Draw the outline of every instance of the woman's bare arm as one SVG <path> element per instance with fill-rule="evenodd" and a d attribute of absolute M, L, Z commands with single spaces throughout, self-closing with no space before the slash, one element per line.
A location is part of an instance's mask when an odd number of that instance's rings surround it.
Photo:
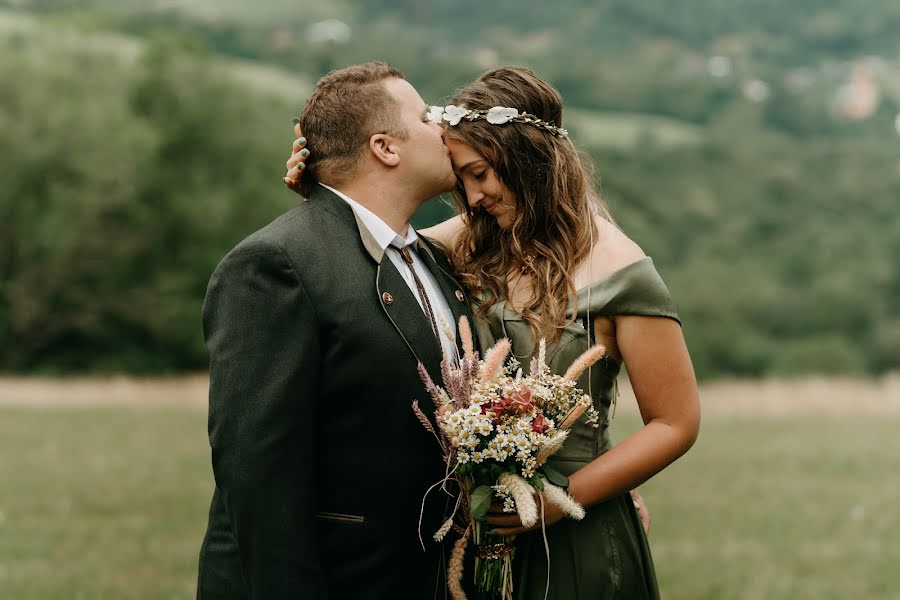
<path fill-rule="evenodd" d="M 642 428 L 577 472 L 570 479 L 570 492 L 575 500 L 587 507 L 630 490 L 659 472 L 686 452 L 693 444 L 699 432 L 700 416 L 699 394 L 693 369 L 679 324 L 675 321 L 664 317 L 623 316 L 615 318 L 617 344 L 627 369 L 644 423 Z"/>
<path fill-rule="evenodd" d="M 465 226 L 461 216 L 458 215 L 449 219 L 430 227 L 418 231 L 418 233 L 436 241 L 448 249 L 456 245 L 456 243 Z"/>

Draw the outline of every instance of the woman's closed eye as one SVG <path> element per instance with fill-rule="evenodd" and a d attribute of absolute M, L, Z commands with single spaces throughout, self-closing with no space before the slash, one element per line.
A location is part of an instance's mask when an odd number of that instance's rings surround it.
<path fill-rule="evenodd" d="M 485 179 L 487 171 L 486 169 L 482 171 L 477 173 L 473 173 L 473 178 L 477 181 L 481 181 Z"/>

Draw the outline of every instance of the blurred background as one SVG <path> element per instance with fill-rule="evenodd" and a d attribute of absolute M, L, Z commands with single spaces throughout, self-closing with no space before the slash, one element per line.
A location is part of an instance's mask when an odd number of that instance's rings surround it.
<path fill-rule="evenodd" d="M 318 77 L 332 69 L 375 58 L 402 69 L 427 101 L 440 105 L 458 87 L 494 65 L 530 66 L 559 89 L 567 103 L 566 124 L 575 143 L 595 159 L 603 193 L 621 227 L 651 255 L 678 303 L 706 410 L 701 439 L 688 455 L 644 487 L 655 520 L 651 541 L 665 598 L 900 598 L 900 525 L 898 521 L 900 440 L 900 172 L 900 4 L 889 0 L 684 0 L 676 5 L 660 0 L 566 0 L 528 5 L 512 0 L 326 0 L 0 0 L 0 598 L 189 598 L 212 484 L 205 434 L 206 360 L 198 316 L 209 274 L 236 242 L 298 202 L 281 181 L 293 136 L 291 123 Z M 641 424 L 633 400 L 626 391 L 616 423 L 619 439 Z M 420 227 L 453 214 L 447 203 L 435 198 L 414 217 Z"/>

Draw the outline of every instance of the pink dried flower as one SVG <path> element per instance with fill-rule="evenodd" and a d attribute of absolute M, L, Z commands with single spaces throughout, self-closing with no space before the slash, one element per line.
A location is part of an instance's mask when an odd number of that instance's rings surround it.
<path fill-rule="evenodd" d="M 418 373 L 425 386 L 426 390 L 434 401 L 436 406 L 440 406 L 443 402 L 440 389 L 436 386 L 427 371 L 423 363 L 419 362 L 417 368 Z"/>
<path fill-rule="evenodd" d="M 502 338 L 488 351 L 485 357 L 484 362 L 483 378 L 485 382 L 491 383 L 495 381 L 511 349 L 511 342 L 506 338 Z"/>
<path fill-rule="evenodd" d="M 474 355 L 474 341 L 471 328 L 467 318 L 464 314 L 459 320 L 459 334 L 462 344 L 465 359 L 471 359 Z"/>
<path fill-rule="evenodd" d="M 597 344 L 591 347 L 578 357 L 568 369 L 563 377 L 564 379 L 574 381 L 589 367 L 599 360 L 605 352 L 605 346 Z"/>
<path fill-rule="evenodd" d="M 583 401 L 575 406 L 560 426 L 559 429 L 566 430 L 570 428 L 580 416 L 584 413 L 587 408 L 587 404 Z"/>
<path fill-rule="evenodd" d="M 453 600 L 466 600 L 466 596 L 462 588 L 461 584 L 463 573 L 463 562 L 465 551 L 471 532 L 471 526 L 465 530 L 463 535 L 455 542 L 448 567 L 448 587 Z"/>

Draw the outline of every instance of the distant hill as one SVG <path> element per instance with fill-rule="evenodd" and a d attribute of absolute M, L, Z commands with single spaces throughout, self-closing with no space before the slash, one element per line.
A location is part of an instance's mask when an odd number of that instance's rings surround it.
<path fill-rule="evenodd" d="M 209 273 L 227 248 L 297 200 L 279 183 L 291 138 L 290 121 L 318 76 L 333 67 L 375 58 L 392 61 L 433 103 L 492 65 L 514 63 L 530 65 L 560 89 L 568 105 L 566 126 L 597 163 L 603 193 L 621 226 L 653 257 L 677 301 L 696 368 L 703 377 L 811 373 L 879 373 L 900 368 L 900 135 L 896 123 L 900 105 L 900 4 L 862 1 L 780 3 L 689 1 L 682 3 L 567 0 L 524 8 L 517 2 L 389 2 L 87 1 L 17 0 L 0 5 L 0 79 L 17 82 L 0 90 L 0 370 L 121 370 L 151 372 L 202 368 L 206 361 L 196 319 Z M 420 226 L 448 212 L 432 202 L 415 219 Z"/>

